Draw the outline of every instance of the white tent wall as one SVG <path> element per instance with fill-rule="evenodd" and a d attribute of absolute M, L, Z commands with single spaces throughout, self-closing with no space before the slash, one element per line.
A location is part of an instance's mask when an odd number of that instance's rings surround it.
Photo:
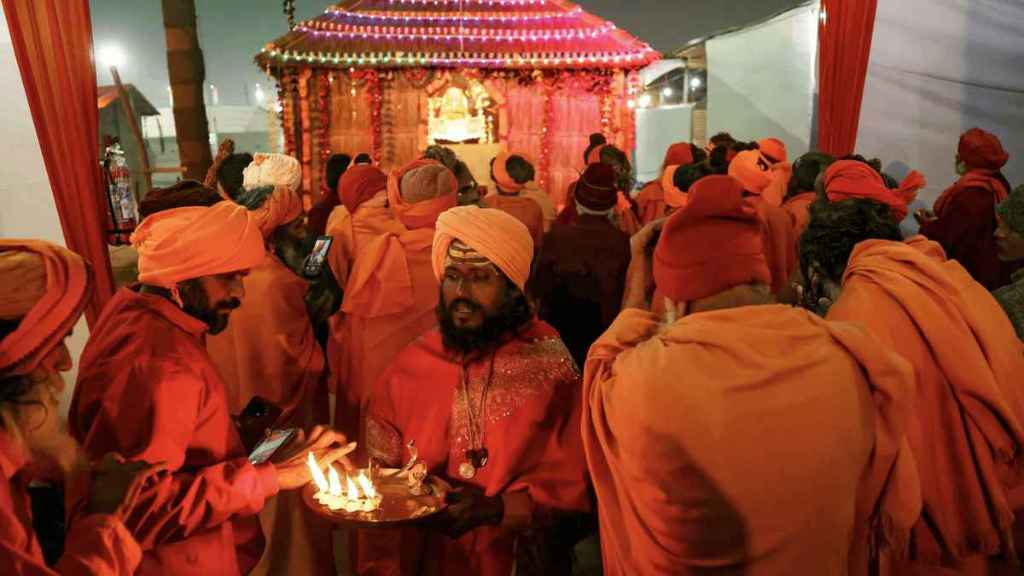
<path fill-rule="evenodd" d="M 37 238 L 65 245 L 62 230 L 14 52 L 9 29 L 0 9 L 0 83 L 8 88 L 0 92 L 0 125 L 4 128 L 0 133 L 0 149 L 5 151 L 4 161 L 0 163 L 0 238 Z M 77 325 L 67 342 L 76 366 L 64 376 L 66 386 L 61 405 L 61 413 L 66 414 L 77 371 L 77 361 L 88 337 L 88 330 L 83 316 Z"/>
<path fill-rule="evenodd" d="M 636 152 L 636 175 L 638 182 L 644 183 L 660 178 L 665 153 L 673 143 L 692 139 L 692 126 L 693 104 L 688 104 L 643 109 L 637 109 L 636 114 L 637 133 Z"/>
<path fill-rule="evenodd" d="M 920 171 L 928 178 L 928 187 L 919 197 L 919 206 L 931 205 L 939 193 L 956 179 L 954 161 L 959 135 L 975 125 L 997 134 L 1012 157 L 1004 172 L 1013 184 L 1024 184 L 1024 3 L 1020 0 L 879 0 L 857 143 L 857 152 L 884 160 L 886 171 L 900 179 L 911 167 Z"/>
<path fill-rule="evenodd" d="M 708 135 L 724 131 L 743 141 L 775 136 L 783 140 L 793 156 L 809 150 L 813 141 L 816 86 L 818 3 L 813 2 L 786 12 L 764 23 L 714 37 L 706 42 L 708 74 Z"/>

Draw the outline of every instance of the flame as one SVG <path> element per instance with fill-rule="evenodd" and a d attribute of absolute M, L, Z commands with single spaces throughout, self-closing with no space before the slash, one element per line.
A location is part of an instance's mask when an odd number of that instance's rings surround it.
<path fill-rule="evenodd" d="M 319 466 L 312 452 L 308 453 L 307 463 L 310 469 L 313 481 L 317 486 L 320 493 L 327 493 L 329 489 L 328 481 Z"/>
<path fill-rule="evenodd" d="M 346 493 L 346 497 L 350 500 L 354 501 L 360 499 L 361 495 L 356 485 L 352 480 L 351 477 L 346 477 L 347 488 Z"/>
<path fill-rule="evenodd" d="M 329 493 L 333 496 L 339 496 L 342 494 L 342 490 L 339 476 L 335 468 L 332 465 L 329 470 Z"/>
<path fill-rule="evenodd" d="M 356 477 L 356 481 L 359 485 L 363 492 L 367 498 L 372 498 L 376 497 L 376 491 L 369 479 L 365 476 L 363 472 L 360 472 L 358 476 Z"/>

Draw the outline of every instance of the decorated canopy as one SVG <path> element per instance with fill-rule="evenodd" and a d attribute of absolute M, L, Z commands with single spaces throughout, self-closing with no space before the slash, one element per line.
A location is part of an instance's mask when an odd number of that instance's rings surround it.
<path fill-rule="evenodd" d="M 292 31 L 265 46 L 256 62 L 278 80 L 287 151 L 299 156 L 305 169 L 307 190 L 318 190 L 320 166 L 329 154 L 369 152 L 386 169 L 410 160 L 431 143 L 463 143 L 503 148 L 531 157 L 537 166 L 538 181 L 558 200 L 582 164 L 588 134 L 602 131 L 611 142 L 631 151 L 634 137 L 631 101 L 640 88 L 634 71 L 659 58 L 659 53 L 614 25 L 564 0 L 349 0 L 330 7 L 314 19 L 298 23 Z"/>

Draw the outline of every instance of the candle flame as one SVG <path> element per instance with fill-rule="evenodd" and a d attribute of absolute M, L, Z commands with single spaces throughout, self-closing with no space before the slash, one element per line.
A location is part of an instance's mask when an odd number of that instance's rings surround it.
<path fill-rule="evenodd" d="M 329 493 L 333 496 L 340 496 L 342 493 L 342 489 L 339 476 L 335 468 L 332 465 L 329 470 L 328 480 L 329 488 Z"/>
<path fill-rule="evenodd" d="M 320 493 L 327 493 L 329 489 L 328 481 L 319 466 L 312 452 L 309 452 L 307 462 L 311 472 L 312 478 Z"/>
<path fill-rule="evenodd" d="M 365 476 L 363 472 L 360 472 L 356 479 L 356 481 L 359 485 L 363 492 L 367 498 L 374 498 L 376 495 L 376 491 L 369 479 Z"/>
<path fill-rule="evenodd" d="M 356 485 L 352 480 L 351 477 L 346 477 L 347 490 L 346 491 L 346 497 L 350 500 L 358 500 L 362 497 Z"/>

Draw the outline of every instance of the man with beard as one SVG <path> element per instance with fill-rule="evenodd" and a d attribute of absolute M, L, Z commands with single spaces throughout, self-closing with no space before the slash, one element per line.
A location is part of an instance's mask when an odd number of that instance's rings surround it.
<path fill-rule="evenodd" d="M 244 206 L 257 221 L 268 246 L 266 257 L 243 280 L 246 301 L 233 313 L 230 325 L 221 333 L 207 338 L 207 350 L 226 386 L 231 414 L 240 414 L 255 397 L 268 401 L 281 411 L 273 428 L 308 427 L 329 422 L 324 353 L 314 335 L 314 329 L 305 304 L 309 283 L 300 275 L 305 257 L 311 250 L 310 233 L 303 222 L 302 203 L 297 191 L 301 181 L 301 168 L 294 158 L 279 154 L 258 154 L 248 166 L 228 162 L 221 166 L 218 176 L 224 190 L 235 202 Z M 331 527 L 302 504 L 299 493 L 288 493 L 269 500 L 259 515 L 267 540 L 266 552 L 253 574 L 278 574 L 290 569 L 310 574 L 326 574 L 334 571 L 334 558 L 330 538 Z M 239 186 L 222 184 L 237 181 Z"/>
<path fill-rule="evenodd" d="M 370 401 L 368 423 L 368 450 L 373 457 L 388 465 L 400 465 L 407 457 L 403 448 L 412 441 L 430 472 L 456 486 L 448 496 L 449 506 L 431 532 L 403 531 L 401 540 L 380 541 L 365 565 L 369 574 L 502 576 L 517 573 L 563 573 L 574 538 L 562 530 L 589 507 L 584 460 L 579 440 L 579 372 L 553 328 L 535 318 L 523 290 L 529 276 L 533 247 L 529 232 L 519 220 L 499 210 L 461 207 L 446 211 L 438 220 L 432 255 L 434 272 L 440 283 L 439 328 L 428 331 L 398 356 L 378 382 Z"/>
<path fill-rule="evenodd" d="M 72 368 L 72 359 L 64 341 L 81 315 L 91 289 L 91 275 L 87 263 L 77 254 L 40 240 L 0 240 L 0 565 L 9 576 L 25 576 L 106 574 L 111 576 L 132 574 L 142 558 L 142 550 L 123 524 L 123 519 L 131 510 L 140 487 L 157 471 L 141 463 L 123 463 L 111 455 L 93 475 L 83 517 L 73 523 L 63 542 L 63 555 L 56 564 L 48 568 L 35 526 L 28 485 L 40 481 L 63 481 L 65 492 L 73 491 L 80 478 L 88 483 L 91 467 L 77 443 L 64 431 L 58 403 L 65 387 L 60 373 Z"/>
<path fill-rule="evenodd" d="M 210 206 L 171 208 L 146 217 L 131 237 L 139 256 L 139 284 L 119 290 L 95 323 L 80 363 L 78 381 L 71 404 L 70 430 L 93 459 L 113 450 L 130 459 L 166 463 L 173 473 L 142 490 L 137 509 L 124 522 L 144 551 L 138 574 L 238 574 L 248 572 L 263 553 L 263 539 L 256 514 L 277 491 L 298 489 L 311 481 L 305 453 L 312 450 L 325 465 L 342 458 L 353 447 L 340 445 L 342 436 L 318 427 L 306 439 L 303 434 L 271 464 L 250 464 L 230 415 L 226 388 L 204 347 L 204 335 L 223 332 L 233 310 L 238 308 L 244 293 L 242 278 L 265 259 L 264 243 L 256 215 L 229 201 Z"/>

